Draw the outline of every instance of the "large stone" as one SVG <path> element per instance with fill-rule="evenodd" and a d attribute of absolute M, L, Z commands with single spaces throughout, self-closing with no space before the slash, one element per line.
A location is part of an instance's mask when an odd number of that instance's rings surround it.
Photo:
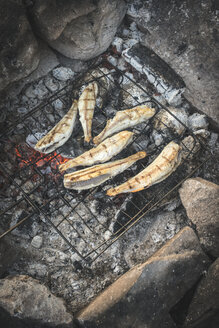
<path fill-rule="evenodd" d="M 63 300 L 51 294 L 49 290 L 43 285 L 42 285 L 36 280 L 28 276 L 21 275 L 21 276 L 8 277 L 4 279 L 0 280 L 0 319 L 6 317 L 6 313 L 15 319 L 18 318 L 18 327 L 21 319 L 28 325 L 25 327 L 42 327 L 46 324 L 54 327 L 62 325 L 65 327 L 70 327 L 72 323 L 72 315 L 67 311 Z"/>
<path fill-rule="evenodd" d="M 4 89 L 11 83 L 19 80 L 28 75 L 35 70 L 38 65 L 40 56 L 39 57 L 38 45 L 25 14 L 23 7 L 16 3 L 8 0 L 1 1 L 0 22 L 0 90 Z"/>
<path fill-rule="evenodd" d="M 183 79 L 187 87 L 184 94 L 189 101 L 200 110 L 205 113 L 217 122 L 219 122 L 218 97 L 218 48 L 216 22 L 217 22 L 217 11 L 216 2 L 211 0 L 201 1 L 197 0 L 191 1 L 166 0 L 164 1 L 154 0 L 150 1 L 136 0 L 137 1 L 129 0 L 128 13 L 136 22 L 143 33 L 142 43 L 150 48 L 154 51 L 176 71 Z"/>
<path fill-rule="evenodd" d="M 206 322 L 209 328 L 209 323 L 215 322 L 215 326 L 212 325 L 212 327 L 216 327 L 216 319 L 219 325 L 219 257 L 210 267 L 205 277 L 204 276 L 198 286 L 191 303 L 189 307 L 188 312 L 186 319 L 185 326 L 200 327 L 201 323 Z M 215 316 L 217 312 L 217 317 Z"/>
<path fill-rule="evenodd" d="M 36 29 L 41 35 L 50 45 L 52 47 L 62 54 L 73 59 L 87 60 L 96 56 L 104 52 L 108 47 L 112 41 L 117 29 L 125 14 L 126 7 L 123 0 L 116 0 L 110 1 L 104 0 L 92 1 L 88 0 L 84 1 L 51 1 L 37 0 L 33 9 L 33 13 Z"/>
<path fill-rule="evenodd" d="M 199 178 L 193 178 L 185 181 L 179 191 L 182 202 L 186 210 L 187 214 L 189 218 L 196 226 L 197 232 L 199 236 L 201 243 L 212 256 L 219 257 L 219 186 L 213 183 L 203 179 Z"/>
<path fill-rule="evenodd" d="M 200 276 L 205 268 L 209 264 L 209 260 L 202 250 L 197 237 L 191 228 L 187 227 L 182 230 L 173 238 L 169 241 L 156 253 L 144 263 L 136 266 L 122 276 L 101 294 L 77 316 L 78 321 L 85 327 L 102 327 L 106 328 L 111 327 L 145 327 L 149 328 L 161 327 L 165 327 L 164 322 L 171 307 L 179 301 L 188 289 L 190 289 Z"/>

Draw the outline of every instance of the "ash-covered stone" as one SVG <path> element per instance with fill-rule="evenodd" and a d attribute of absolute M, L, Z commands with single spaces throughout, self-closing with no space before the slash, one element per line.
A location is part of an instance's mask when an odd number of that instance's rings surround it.
<path fill-rule="evenodd" d="M 136 69 L 141 73 L 145 74 L 150 82 L 154 85 L 158 92 L 162 94 L 167 100 L 169 104 L 179 104 L 181 101 L 181 95 L 183 92 L 185 87 L 185 83 L 183 82 L 182 78 L 177 75 L 174 70 L 150 49 L 140 45 L 141 44 L 137 44 L 132 47 L 128 49 L 123 52 L 123 56 L 127 62 L 128 62 Z"/>
<path fill-rule="evenodd" d="M 38 249 L 41 248 L 43 241 L 42 237 L 38 235 L 36 236 L 32 239 L 31 244 L 33 247 Z"/>

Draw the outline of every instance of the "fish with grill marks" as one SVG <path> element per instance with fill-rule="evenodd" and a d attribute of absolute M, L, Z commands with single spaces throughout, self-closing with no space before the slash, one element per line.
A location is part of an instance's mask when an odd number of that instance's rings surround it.
<path fill-rule="evenodd" d="M 181 146 L 172 141 L 168 144 L 158 156 L 151 164 L 138 174 L 130 179 L 126 182 L 114 188 L 107 189 L 107 196 L 114 196 L 121 193 L 136 192 L 142 190 L 160 182 L 166 179 L 170 175 L 174 172 L 181 162 Z"/>
<path fill-rule="evenodd" d="M 59 166 L 59 170 L 62 172 L 68 169 L 79 166 L 91 166 L 94 164 L 99 163 L 103 163 L 108 161 L 114 156 L 121 152 L 133 139 L 134 132 L 124 131 L 123 131 L 113 136 L 108 138 L 96 147 L 89 150 L 84 153 L 83 154 L 64 163 Z"/>
<path fill-rule="evenodd" d="M 128 168 L 132 165 L 137 161 L 145 157 L 147 152 L 141 151 L 135 154 L 123 159 L 103 164 L 96 165 L 88 168 L 64 175 L 64 186 L 69 189 L 84 190 L 98 186 L 106 181 L 111 178 L 119 174 Z"/>
<path fill-rule="evenodd" d="M 58 122 L 56 126 L 51 129 L 43 138 L 39 140 L 35 146 L 35 149 L 40 152 L 45 153 L 49 153 L 53 151 L 64 144 L 70 137 L 72 133 L 74 127 L 77 114 L 77 108 L 78 108 L 76 99 L 74 100 L 71 107 L 64 117 Z"/>
<path fill-rule="evenodd" d="M 133 108 L 121 111 L 118 111 L 113 119 L 108 120 L 106 125 L 105 127 L 99 135 L 93 138 L 93 143 L 98 144 L 103 140 L 108 137 L 118 132 L 127 128 L 132 127 L 136 125 L 146 121 L 152 117 L 155 113 L 157 111 L 153 108 L 147 107 L 146 105 L 142 105 Z"/>
<path fill-rule="evenodd" d="M 79 98 L 78 102 L 78 106 L 80 118 L 80 121 L 83 129 L 85 142 L 89 143 L 90 142 L 92 138 L 92 134 L 91 133 L 93 116 L 98 92 L 98 86 L 96 82 L 92 82 L 86 87 Z"/>

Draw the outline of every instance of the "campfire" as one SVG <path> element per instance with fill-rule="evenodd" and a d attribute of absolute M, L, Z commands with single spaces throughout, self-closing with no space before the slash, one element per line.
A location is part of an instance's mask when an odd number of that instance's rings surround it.
<path fill-rule="evenodd" d="M 26 284 L 32 287 L 38 281 L 37 292 L 41 293 L 41 285 L 46 286 L 47 291 L 63 299 L 67 305 L 66 314 L 64 304 L 51 300 L 61 310 L 59 319 L 45 319 L 49 322 L 68 323 L 72 321 L 72 313 L 77 313 L 78 324 L 85 328 L 93 321 L 93 307 L 105 313 L 104 306 L 114 309 L 106 317 L 119 319 L 114 327 L 122 327 L 127 308 L 132 315 L 132 294 L 128 295 L 123 307 L 119 300 L 119 293 L 126 294 L 125 290 L 135 291 L 135 279 L 146 279 L 148 283 L 147 295 L 151 302 L 149 319 L 136 316 L 134 321 L 130 319 L 130 327 L 137 328 L 149 322 L 160 306 L 152 302 L 162 302 L 161 309 L 168 308 L 168 315 L 152 328 L 160 327 L 160 323 L 172 321 L 182 308 L 189 303 L 186 292 L 192 288 L 215 255 L 209 251 L 203 252 L 205 245 L 199 234 L 199 223 L 187 217 L 178 192 L 188 179 L 204 172 L 205 177 L 215 176 L 211 151 L 217 143 L 206 116 L 197 112 L 191 99 L 194 85 L 189 89 L 181 71 L 183 65 L 173 62 L 179 71 L 161 59 L 161 53 L 154 47 L 147 47 L 146 34 L 150 46 L 151 36 L 144 24 L 144 19 L 152 19 L 144 2 L 127 0 L 126 10 L 124 0 L 106 1 L 85 1 L 84 5 L 74 2 L 75 7 L 66 2 L 63 6 L 70 7 L 64 11 L 58 1 L 50 6 L 37 1 L 25 2 L 27 13 L 22 14 L 31 21 L 34 37 L 47 45 L 39 60 L 35 41 L 29 45 L 32 52 L 27 59 L 26 76 L 40 59 L 39 75 L 31 75 L 6 91 L 5 110 L 0 115 L 0 187 L 0 257 L 2 244 L 9 263 L 2 276 L 12 275 L 12 281 L 3 290 L 16 289 L 16 278 L 18 275 L 18 285 Z M 175 296 L 162 300 L 162 294 L 166 285 Z M 173 53 L 178 57 L 188 49 L 184 43 Z M 159 275 L 168 271 L 168 277 L 160 284 Z M 143 292 L 147 282 L 142 287 L 138 287 L 143 296 L 136 303 L 140 304 L 145 297 Z M 22 316 L 25 311 L 20 309 L 24 305 L 19 305 L 15 310 Z M 176 275 L 180 281 L 174 286 L 172 275 Z M 181 283 L 186 274 L 188 286 Z M 100 324 L 105 324 L 108 319 L 101 317 Z M 14 261 L 10 247 L 18 257 Z M 188 194 L 183 191 L 183 205 Z M 11 80 L 16 81 L 22 69 Z M 51 296 L 42 297 L 43 302 Z M 94 31 L 88 36 L 86 31 Z M 194 278 L 191 271 L 194 266 Z M 150 271 L 155 264 L 155 271 Z M 105 28 L 101 24 L 103 19 Z"/>

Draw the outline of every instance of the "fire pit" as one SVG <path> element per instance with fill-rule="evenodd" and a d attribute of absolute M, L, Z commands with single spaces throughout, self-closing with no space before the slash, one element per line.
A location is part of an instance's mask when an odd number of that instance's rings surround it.
<path fill-rule="evenodd" d="M 123 73 L 115 67 L 105 68 L 103 62 L 84 76 L 79 76 L 76 82 L 70 83 L 41 104 L 19 119 L 16 124 L 10 125 L 1 133 L 1 175 L 6 187 L 4 192 L 7 197 L 11 195 L 11 202 L 6 204 L 1 212 L 1 226 L 4 230 L 0 238 L 2 238 L 28 220 L 34 220 L 36 217 L 47 224 L 50 224 L 68 246 L 67 250 L 77 254 L 79 259 L 90 263 L 94 261 L 108 248 L 145 216 L 152 209 L 159 206 L 163 199 L 179 186 L 192 172 L 188 170 L 188 164 L 192 157 L 195 149 L 203 146 L 199 139 L 170 110 L 155 99 L 140 85 L 135 82 L 128 74 Z M 127 100 L 131 98 L 133 106 L 148 104 L 156 109 L 156 114 L 152 119 L 133 128 L 135 134 L 134 141 L 121 153 L 114 158 L 118 159 L 126 157 L 137 151 L 147 150 L 147 157 L 116 177 L 95 188 L 80 192 L 66 189 L 63 185 L 63 178 L 58 169 L 58 165 L 78 155 L 87 150 L 83 143 L 82 130 L 78 121 L 72 136 L 67 143 L 51 154 L 45 155 L 34 150 L 35 143 L 61 119 L 64 113 L 62 110 L 55 110 L 53 104 L 58 101 L 64 105 L 65 111 L 69 109 L 73 98 L 77 97 L 82 86 L 93 81 L 97 81 L 100 96 L 96 106 L 93 122 L 93 136 L 98 134 L 103 128 L 107 119 L 111 118 L 117 109 L 121 110 L 131 107 Z M 157 157 L 167 143 L 173 140 L 183 147 L 183 160 L 177 171 L 164 181 L 146 190 L 133 194 L 122 194 L 115 197 L 108 197 L 105 190 L 110 187 L 122 183 L 142 170 Z M 172 116 L 180 127 L 176 132 L 166 121 L 162 120 L 161 112 L 165 112 Z M 124 81 L 132 84 L 145 100 L 140 102 L 138 98 L 124 87 Z M 151 136 L 155 131 L 163 138 L 159 145 Z M 192 140 L 192 147 L 189 148 L 183 140 L 189 136 Z M 161 125 L 165 129 L 158 129 Z M 198 168 L 198 164 L 193 170 Z"/>

